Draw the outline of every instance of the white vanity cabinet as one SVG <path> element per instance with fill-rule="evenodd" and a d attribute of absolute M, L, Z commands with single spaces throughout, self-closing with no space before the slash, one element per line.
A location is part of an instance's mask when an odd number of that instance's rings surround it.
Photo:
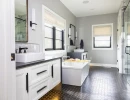
<path fill-rule="evenodd" d="M 29 86 L 30 86 L 42 80 L 51 76 L 51 68 L 52 64 L 51 66 L 50 62 L 45 63 L 39 64 L 29 68 Z"/>
<path fill-rule="evenodd" d="M 39 82 L 38 82 L 35 84 L 29 87 L 29 100 L 38 100 L 50 90 L 51 90 L 50 87 L 50 78 L 43 80 Z"/>
<path fill-rule="evenodd" d="M 17 86 L 17 100 L 37 100 L 39 99 L 52 89 L 61 82 L 61 60 L 59 59 L 55 59 L 57 60 L 48 61 L 44 63 L 44 62 L 42 63 L 33 65 L 22 69 L 18 69 L 17 72 L 17 84 L 16 82 Z"/>
<path fill-rule="evenodd" d="M 28 92 L 28 84 L 27 86 L 28 82 L 28 75 L 27 68 L 23 68 L 25 69 L 17 70 L 16 73 L 16 100 L 28 100 L 29 97 Z"/>

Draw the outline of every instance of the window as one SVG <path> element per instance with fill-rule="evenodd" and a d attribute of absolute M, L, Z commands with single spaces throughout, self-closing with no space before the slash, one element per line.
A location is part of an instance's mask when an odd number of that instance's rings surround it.
<path fill-rule="evenodd" d="M 109 36 L 97 36 L 99 37 L 94 37 L 94 48 L 111 48 L 111 37 Z"/>
<path fill-rule="evenodd" d="M 113 24 L 104 24 L 102 25 L 93 25 L 92 28 L 93 34 L 92 39 L 93 37 L 92 41 L 93 39 L 92 43 L 93 41 L 93 47 L 92 45 L 93 49 L 96 48 L 94 49 L 99 48 L 100 49 L 101 48 L 105 49 L 104 48 L 110 49 L 108 48 L 112 48 L 112 40 L 113 28 Z"/>
<path fill-rule="evenodd" d="M 64 37 L 66 21 L 61 17 L 52 11 L 45 7 L 44 8 L 44 21 L 45 25 L 44 23 L 45 37 L 45 48 L 46 52 L 48 50 L 64 50 Z"/>
<path fill-rule="evenodd" d="M 55 27 L 52 27 L 45 25 L 45 48 L 46 52 L 48 50 L 64 50 L 64 30 L 60 30 Z"/>

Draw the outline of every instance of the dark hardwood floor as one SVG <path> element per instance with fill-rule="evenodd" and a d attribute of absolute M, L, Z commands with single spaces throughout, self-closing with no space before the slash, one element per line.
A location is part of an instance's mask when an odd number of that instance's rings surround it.
<path fill-rule="evenodd" d="M 127 83 L 126 76 L 118 73 L 118 69 L 114 68 L 95 67 L 94 67 L 92 67 L 91 66 L 89 75 L 86 79 L 82 86 L 82 87 L 71 86 L 67 85 L 62 85 L 62 89 L 59 85 L 58 87 L 59 87 L 58 89 L 56 88 L 51 91 L 42 98 L 39 100 L 130 100 L 130 88 L 128 84 Z"/>

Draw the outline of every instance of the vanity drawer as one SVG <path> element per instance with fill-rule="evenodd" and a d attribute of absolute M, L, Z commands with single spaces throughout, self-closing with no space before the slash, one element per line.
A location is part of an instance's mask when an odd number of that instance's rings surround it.
<path fill-rule="evenodd" d="M 29 88 L 29 100 L 38 100 L 49 91 L 49 86 L 50 88 L 49 84 L 50 80 L 49 82 L 49 77 L 47 80 L 37 83 L 34 85 L 30 87 Z"/>
<path fill-rule="evenodd" d="M 51 67 L 52 65 L 48 63 L 43 63 L 45 64 L 40 64 L 35 66 L 30 69 L 29 74 L 29 86 L 30 86 L 42 80 L 43 80 L 51 75 Z"/>

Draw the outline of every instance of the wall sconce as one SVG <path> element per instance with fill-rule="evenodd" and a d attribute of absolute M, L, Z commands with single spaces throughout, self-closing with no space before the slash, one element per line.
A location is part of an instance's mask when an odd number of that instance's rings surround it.
<path fill-rule="evenodd" d="M 71 38 L 71 28 L 69 28 L 69 31 L 68 38 Z"/>
<path fill-rule="evenodd" d="M 30 28 L 31 26 L 32 30 L 35 30 L 36 29 L 36 25 L 37 25 L 35 21 L 36 17 L 35 19 L 35 9 L 33 7 L 32 12 L 32 21 L 30 21 Z"/>

